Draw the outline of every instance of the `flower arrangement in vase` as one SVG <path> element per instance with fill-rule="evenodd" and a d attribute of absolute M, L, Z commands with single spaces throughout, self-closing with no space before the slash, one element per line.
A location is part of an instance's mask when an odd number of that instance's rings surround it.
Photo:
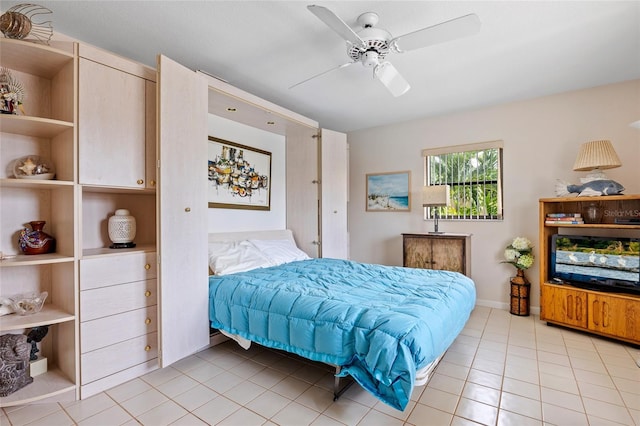
<path fill-rule="evenodd" d="M 524 270 L 530 268 L 533 264 L 535 259 L 532 251 L 533 247 L 531 241 L 524 237 L 516 237 L 511 244 L 506 247 L 504 253 L 505 260 L 500 263 L 508 263 L 516 267 L 517 272 L 516 276 L 511 278 L 511 307 L 510 312 L 516 315 L 529 316 L 529 294 L 530 284 L 524 274 Z"/>
<path fill-rule="evenodd" d="M 516 237 L 511 244 L 506 247 L 504 254 L 505 260 L 501 263 L 509 263 L 516 267 L 518 271 L 522 271 L 532 267 L 534 260 L 534 256 L 532 252 L 533 247 L 531 241 L 524 237 Z"/>

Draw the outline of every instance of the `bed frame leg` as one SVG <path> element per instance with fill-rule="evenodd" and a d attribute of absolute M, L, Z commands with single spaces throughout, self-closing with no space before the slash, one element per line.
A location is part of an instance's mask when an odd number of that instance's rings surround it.
<path fill-rule="evenodd" d="M 334 397 L 333 401 L 336 401 L 354 382 L 355 381 L 351 379 L 349 381 L 348 379 L 346 384 L 341 388 L 340 387 L 341 377 L 338 377 L 338 375 L 341 371 L 341 366 L 336 366 L 336 374 L 334 378 Z"/>

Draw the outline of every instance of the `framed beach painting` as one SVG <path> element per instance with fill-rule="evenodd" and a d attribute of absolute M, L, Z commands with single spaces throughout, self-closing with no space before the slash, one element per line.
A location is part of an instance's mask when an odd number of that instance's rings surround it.
<path fill-rule="evenodd" d="M 247 209 L 258 210 L 270 210 L 271 180 L 271 153 L 266 151 L 239 144 L 210 136 L 208 150 L 208 207 L 215 208 Z"/>
<path fill-rule="evenodd" d="M 407 212 L 411 210 L 410 187 L 410 183 L 411 171 L 396 172 L 369 174 L 366 175 L 366 211 L 380 212 L 384 211 L 391 212 Z"/>

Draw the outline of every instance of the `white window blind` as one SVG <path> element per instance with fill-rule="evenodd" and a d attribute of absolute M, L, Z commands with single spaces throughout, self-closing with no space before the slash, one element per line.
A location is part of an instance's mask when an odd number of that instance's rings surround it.
<path fill-rule="evenodd" d="M 481 143 L 426 149 L 422 153 L 425 158 L 425 185 L 450 185 L 450 206 L 437 208 L 441 219 L 501 220 L 503 216 L 502 195 L 502 157 L 503 141 L 491 141 Z M 431 218 L 432 209 L 426 209 L 425 218 Z"/>

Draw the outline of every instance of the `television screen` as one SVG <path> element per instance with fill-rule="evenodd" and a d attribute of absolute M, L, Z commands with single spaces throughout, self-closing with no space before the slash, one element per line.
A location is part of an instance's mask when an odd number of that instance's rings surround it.
<path fill-rule="evenodd" d="M 628 238 L 562 235 L 557 234 L 552 236 L 552 246 L 550 264 L 550 278 L 555 281 L 566 282 L 581 287 L 604 291 L 612 291 L 640 293 L 640 238 Z"/>

